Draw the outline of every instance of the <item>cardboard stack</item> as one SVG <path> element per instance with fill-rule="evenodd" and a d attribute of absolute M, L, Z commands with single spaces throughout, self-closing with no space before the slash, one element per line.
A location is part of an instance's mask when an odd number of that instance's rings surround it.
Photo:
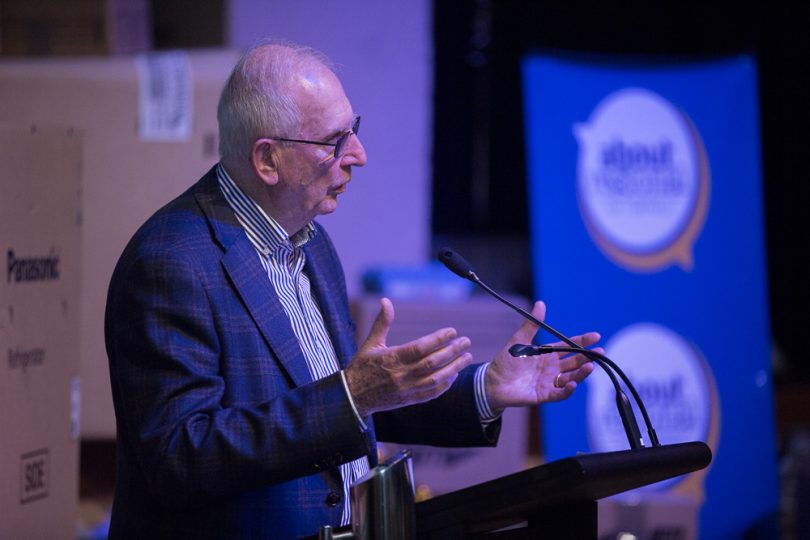
<path fill-rule="evenodd" d="M 81 438 L 109 440 L 115 437 L 115 423 L 103 331 L 103 319 L 107 290 L 115 263 L 135 230 L 158 208 L 189 187 L 218 160 L 216 105 L 225 81 L 239 55 L 238 51 L 212 51 L 180 52 L 130 57 L 79 59 L 6 60 L 0 63 L 0 121 L 19 123 L 52 122 L 75 126 L 82 131 L 82 201 L 83 217 L 81 259 L 80 369 L 82 382 Z M 45 152 L 32 159 L 46 162 L 51 160 Z"/>
<path fill-rule="evenodd" d="M 78 504 L 79 364 L 79 305 L 81 144 L 79 135 L 69 128 L 37 125 L 19 126 L 0 124 L 0 247 L 5 264 L 0 286 L 0 501 L 0 538 L 70 538 L 74 535 Z"/>

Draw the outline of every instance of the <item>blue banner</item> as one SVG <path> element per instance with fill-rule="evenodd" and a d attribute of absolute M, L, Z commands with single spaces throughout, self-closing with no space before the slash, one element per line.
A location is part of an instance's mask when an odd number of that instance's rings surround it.
<path fill-rule="evenodd" d="M 531 230 L 536 293 L 548 304 L 547 322 L 569 335 L 591 330 L 601 331 L 608 356 L 624 367 L 641 393 L 662 444 L 701 440 L 711 445 L 715 458 L 709 469 L 647 489 L 683 494 L 700 506 L 700 538 L 740 538 L 747 528 L 778 511 L 778 498 L 761 185 L 756 65 L 748 56 L 698 62 L 653 64 L 624 59 L 572 58 L 535 55 L 523 61 Z M 543 407 L 542 421 L 546 458 L 555 460 L 578 452 L 610 451 L 628 447 L 614 403 L 614 393 L 606 374 L 596 371 L 570 401 Z M 538 341 L 555 341 L 549 336 L 539 335 Z"/>

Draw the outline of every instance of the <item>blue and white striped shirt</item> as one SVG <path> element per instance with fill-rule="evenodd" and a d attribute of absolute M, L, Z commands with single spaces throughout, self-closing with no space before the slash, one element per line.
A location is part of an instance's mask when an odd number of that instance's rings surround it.
<path fill-rule="evenodd" d="M 255 249 L 287 315 L 304 354 L 309 372 L 314 381 L 338 372 L 340 368 L 335 351 L 327 332 L 322 315 L 312 294 L 309 280 L 303 269 L 306 261 L 304 252 L 300 248 L 316 234 L 316 230 L 311 223 L 290 237 L 284 229 L 252 199 L 240 189 L 227 173 L 221 163 L 216 167 L 219 187 Z M 367 473 L 369 469 L 369 460 L 365 456 L 340 466 L 344 492 L 341 525 L 348 525 L 350 521 L 349 489 L 352 483 Z M 475 384 L 476 403 L 482 423 L 486 424 L 497 418 L 489 406 L 484 386 L 487 363 L 476 371 Z M 367 429 L 362 419 L 358 414 L 359 429 Z M 353 408 L 354 404 L 346 386 L 346 391 Z"/>

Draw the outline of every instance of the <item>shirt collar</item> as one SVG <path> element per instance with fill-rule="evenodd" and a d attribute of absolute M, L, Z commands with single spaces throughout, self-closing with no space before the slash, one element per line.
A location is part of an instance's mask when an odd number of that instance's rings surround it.
<path fill-rule="evenodd" d="M 254 247 L 265 256 L 282 247 L 300 248 L 316 235 L 316 229 L 311 222 L 291 237 L 287 233 L 281 225 L 267 213 L 235 183 L 220 162 L 216 168 L 219 187 L 229 205 L 232 209 Z"/>

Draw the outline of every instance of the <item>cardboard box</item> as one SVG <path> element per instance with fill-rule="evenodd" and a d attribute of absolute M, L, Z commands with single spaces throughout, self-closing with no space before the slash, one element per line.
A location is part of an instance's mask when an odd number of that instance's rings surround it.
<path fill-rule="evenodd" d="M 74 536 L 78 504 L 78 407 L 80 216 L 80 189 L 81 147 L 78 133 L 62 127 L 0 125 L 0 248 L 5 265 L 0 285 L 0 459 L 0 538 L 70 538 Z"/>
<path fill-rule="evenodd" d="M 216 109 L 221 89 L 241 52 L 233 50 L 201 50 L 140 56 L 75 59 L 0 60 L 0 120 L 18 123 L 54 122 L 75 126 L 83 132 L 83 206 L 80 347 L 83 398 L 81 438 L 110 439 L 116 433 L 103 330 L 103 319 L 107 289 L 114 265 L 134 231 L 155 211 L 191 185 L 219 160 Z M 350 294 L 364 268 L 384 262 L 412 263 L 423 257 L 419 197 L 410 192 L 398 196 L 407 202 L 389 207 L 385 193 L 396 192 L 387 173 L 371 166 L 362 170 L 337 212 L 322 219 L 342 258 Z M 358 234 L 386 244 L 376 250 L 357 242 Z M 396 242 L 375 236 L 397 230 Z M 190 82 L 190 91 L 185 92 L 184 73 Z M 364 103 L 360 100 L 355 105 L 360 110 Z M 161 90 L 168 102 L 161 102 Z M 403 228 L 405 221 L 414 225 Z"/>
<path fill-rule="evenodd" d="M 0 62 L 0 120 L 19 123 L 52 122 L 75 126 L 82 130 L 82 210 L 80 364 L 83 393 L 81 431 L 82 438 L 107 439 L 115 437 L 115 423 L 103 331 L 103 320 L 107 290 L 114 266 L 128 241 L 140 225 L 160 207 L 185 190 L 218 160 L 216 107 L 221 89 L 239 55 L 236 51 L 214 50 L 139 57 L 127 57 L 68 60 L 61 59 L 11 60 Z M 161 112 L 167 111 L 160 97 L 148 94 L 148 89 L 174 89 L 162 95 L 181 109 L 169 112 L 179 123 L 161 124 Z M 38 154 L 36 160 L 50 161 L 48 154 Z M 162 84 L 148 84 L 162 79 Z"/>
<path fill-rule="evenodd" d="M 0 8 L 0 55 L 8 57 L 31 56 L 65 56 L 117 54 L 143 52 L 152 49 L 152 23 L 150 3 L 146 0 L 4 0 Z"/>

